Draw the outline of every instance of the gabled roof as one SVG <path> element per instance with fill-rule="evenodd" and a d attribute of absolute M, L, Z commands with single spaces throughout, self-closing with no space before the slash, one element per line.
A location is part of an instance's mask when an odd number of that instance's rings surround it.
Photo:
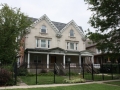
<path fill-rule="evenodd" d="M 63 29 L 67 24 L 59 22 L 52 21 L 52 23 L 56 26 L 59 31 Z"/>
<path fill-rule="evenodd" d="M 56 28 L 60 31 L 68 24 L 59 22 L 54 21 L 50 21 L 56 26 Z M 33 23 L 34 22 L 39 19 L 35 18 L 29 17 Z M 81 26 L 77 26 L 80 27 L 78 28 L 82 30 L 83 33 L 83 30 Z"/>
<path fill-rule="evenodd" d="M 72 24 L 78 31 L 83 38 L 84 38 L 84 34 L 81 27 L 76 24 L 74 20 L 72 20 L 59 32 L 63 33 L 65 29 L 71 25 Z"/>
<path fill-rule="evenodd" d="M 80 35 L 81 35 L 83 40 L 85 40 L 85 36 L 83 30 L 82 31 L 82 27 L 78 26 L 74 21 L 75 20 L 72 20 L 68 23 L 67 24 L 58 22 L 52 21 L 46 16 L 48 15 L 44 15 L 38 19 L 34 18 L 31 18 L 30 16 L 31 21 L 33 21 L 33 24 L 30 26 L 34 26 L 35 25 L 42 20 L 46 20 L 51 26 L 56 33 L 63 33 L 66 28 L 70 25 L 72 24 L 78 31 Z"/>

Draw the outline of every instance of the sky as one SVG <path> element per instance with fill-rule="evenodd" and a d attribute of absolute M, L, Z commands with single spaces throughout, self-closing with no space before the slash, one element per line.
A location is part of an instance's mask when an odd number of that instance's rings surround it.
<path fill-rule="evenodd" d="M 85 4 L 84 0 L 0 0 L 0 3 L 6 3 L 11 7 L 16 7 L 21 9 L 21 13 L 22 12 L 29 16 L 30 17 L 39 18 L 45 14 L 46 14 L 51 21 L 61 22 L 63 23 L 67 23 L 71 21 L 72 20 L 74 20 L 79 27 L 80 25 L 83 29 L 83 31 L 87 30 L 89 27 L 90 31 L 94 31 L 94 29 L 89 25 L 91 24 L 88 24 L 89 19 L 92 13 L 88 10 L 88 6 L 89 5 Z"/>

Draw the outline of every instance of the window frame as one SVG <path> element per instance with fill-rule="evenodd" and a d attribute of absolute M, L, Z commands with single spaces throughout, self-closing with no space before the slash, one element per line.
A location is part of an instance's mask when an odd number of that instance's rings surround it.
<path fill-rule="evenodd" d="M 40 31 L 41 33 L 47 33 L 47 28 L 46 25 L 43 25 L 41 26 L 41 30 Z M 42 30 L 45 30 L 45 32 L 42 31 Z M 44 29 L 44 28 L 46 28 Z M 44 27 L 44 28 L 43 27 Z"/>
<path fill-rule="evenodd" d="M 72 28 L 69 33 L 70 38 L 71 37 L 74 37 L 74 30 Z"/>
<path fill-rule="evenodd" d="M 66 42 L 66 49 L 69 50 L 78 50 L 78 42 Z M 73 48 L 71 48 L 71 44 L 73 43 Z"/>
<path fill-rule="evenodd" d="M 49 39 L 42 39 L 36 38 L 36 48 L 50 48 L 51 44 L 51 40 Z M 45 47 L 42 47 L 42 42 L 40 41 L 45 40 Z"/>

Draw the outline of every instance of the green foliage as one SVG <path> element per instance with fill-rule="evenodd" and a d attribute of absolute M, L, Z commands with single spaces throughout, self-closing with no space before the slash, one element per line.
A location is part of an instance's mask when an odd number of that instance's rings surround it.
<path fill-rule="evenodd" d="M 12 72 L 9 71 L 5 69 L 0 68 L 0 86 L 7 85 L 13 85 L 14 82 L 12 78 Z"/>
<path fill-rule="evenodd" d="M 0 7 L 1 5 L 0 14 L 0 62 L 5 63 L 3 62 L 8 63 L 12 63 L 13 59 L 14 61 L 16 56 L 17 56 L 19 49 L 20 44 L 20 40 L 26 33 L 26 27 L 27 29 L 29 25 L 30 27 L 31 22 L 25 14 L 20 11 L 20 9 L 14 8 L 9 7 L 7 4 L 1 4 Z M 19 37 L 21 38 L 18 38 Z"/>
<path fill-rule="evenodd" d="M 20 76 L 24 76 L 28 75 L 28 73 L 27 69 L 23 68 L 19 68 L 17 72 L 18 72 L 17 75 Z"/>
<path fill-rule="evenodd" d="M 116 57 L 116 58 L 120 56 L 118 54 L 120 51 L 120 25 L 119 21 L 120 23 L 120 10 L 119 12 L 120 5 L 120 1 L 118 0 L 84 0 L 89 6 L 89 8 L 87 8 L 93 12 L 93 13 L 91 17 L 90 18 L 89 22 L 92 27 L 95 28 L 95 32 L 88 31 L 88 35 L 87 33 L 88 38 L 90 38 L 93 42 L 97 44 L 97 48 L 100 50 L 102 50 L 103 54 L 106 50 L 109 54 L 111 50 L 112 51 Z"/>
<path fill-rule="evenodd" d="M 52 72 L 46 72 L 48 73 L 43 73 L 37 74 L 40 76 L 53 76 L 55 74 Z"/>
<path fill-rule="evenodd" d="M 67 79 L 64 79 L 64 82 L 67 83 L 85 83 L 85 79 L 79 78 L 74 78 L 76 77 L 69 79 L 71 80 Z"/>
<path fill-rule="evenodd" d="M 72 72 L 70 72 L 70 75 L 74 76 L 78 75 L 78 73 Z M 66 75 L 67 77 L 69 74 L 69 72 L 67 72 Z"/>

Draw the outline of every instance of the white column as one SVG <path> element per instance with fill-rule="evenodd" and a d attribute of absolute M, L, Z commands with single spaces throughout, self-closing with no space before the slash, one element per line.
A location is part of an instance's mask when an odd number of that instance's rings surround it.
<path fill-rule="evenodd" d="M 30 53 L 28 53 L 28 63 L 27 68 L 30 68 Z"/>
<path fill-rule="evenodd" d="M 65 53 L 63 56 L 63 64 L 65 70 Z"/>
<path fill-rule="evenodd" d="M 92 64 L 94 64 L 94 56 L 91 57 L 92 61 Z"/>
<path fill-rule="evenodd" d="M 49 54 L 47 54 L 47 69 L 49 69 Z"/>
<path fill-rule="evenodd" d="M 81 68 L 81 54 L 79 54 L 79 64 Z"/>

